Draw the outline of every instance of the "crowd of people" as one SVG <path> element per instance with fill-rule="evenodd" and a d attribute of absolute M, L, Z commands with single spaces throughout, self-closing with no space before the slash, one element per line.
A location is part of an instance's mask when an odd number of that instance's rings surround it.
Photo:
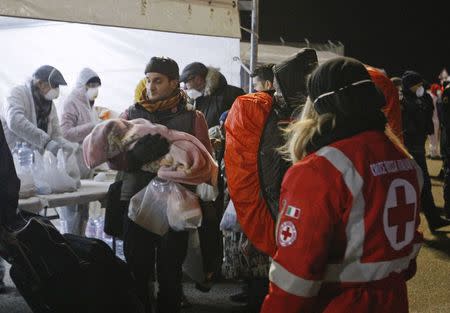
<path fill-rule="evenodd" d="M 333 58 L 319 66 L 317 60 L 301 70 L 298 65 L 305 54 L 298 53 L 297 57 L 281 65 L 267 64 L 258 67 L 252 75 L 255 93 L 247 94 L 239 87 L 230 85 L 218 69 L 196 62 L 187 65 L 181 72 L 176 61 L 167 57 L 151 57 L 135 90 L 134 103 L 119 116 L 128 121 L 140 119 L 191 135 L 198 139 L 215 159 L 219 169 L 215 199 L 199 200 L 203 218 L 198 229 L 205 279 L 196 283 L 197 289 L 207 293 L 214 282 L 224 279 L 242 280 L 246 283 L 230 300 L 246 303 L 244 312 L 368 312 L 374 302 L 383 307 L 382 312 L 408 312 L 406 283 L 416 272 L 415 260 L 420 248 L 419 214 L 422 210 L 431 232 L 450 224 L 450 114 L 450 79 L 444 69 L 437 84 L 429 84 L 417 72 L 407 71 L 400 77 L 389 78 L 383 71 L 346 57 Z M 17 142 L 25 142 L 40 152 L 75 154 L 82 178 L 93 178 L 94 170 L 88 167 L 83 156 L 83 141 L 102 121 L 94 107 L 102 84 L 100 76 L 93 69 L 83 68 L 71 93 L 61 102 L 62 112 L 59 118 L 53 101 L 59 96 L 59 87 L 67 84 L 61 71 L 46 64 L 34 71 L 31 79 L 12 89 L 5 103 L 2 118 L 2 181 L 1 201 L 5 203 L 0 216 L 0 223 L 11 221 L 7 208 L 17 207 L 17 201 L 6 190 L 17 178 L 14 168 L 4 166 Z M 125 260 L 134 279 L 137 295 L 147 312 L 176 313 L 189 303 L 184 295 L 182 285 L 182 266 L 188 252 L 189 232 L 171 229 L 164 235 L 154 234 L 129 218 L 130 200 L 157 176 L 157 172 L 143 169 L 144 165 L 161 160 L 170 150 L 171 144 L 164 136 L 148 134 L 138 140 L 132 149 L 108 160 L 111 168 L 117 170 L 114 208 L 106 208 L 110 223 L 108 231 L 123 240 Z M 90 206 L 84 204 L 57 208 L 67 232 L 81 236 L 85 234 Z M 431 190 L 431 181 L 426 162 L 428 149 L 431 159 L 443 158 L 444 198 L 445 204 L 443 213 L 436 207 Z M 233 209 L 237 217 L 237 230 L 220 230 L 223 215 Z M 0 262 L 0 289 L 4 274 L 4 265 Z M 197 185 L 182 184 L 195 194 Z M 270 177 L 266 175 L 272 165 L 278 171 Z M 249 193 L 246 185 L 253 185 L 255 193 Z"/>

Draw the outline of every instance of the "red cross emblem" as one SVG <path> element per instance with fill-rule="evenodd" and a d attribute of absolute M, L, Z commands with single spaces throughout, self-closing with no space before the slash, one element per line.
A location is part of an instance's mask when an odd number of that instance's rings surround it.
<path fill-rule="evenodd" d="M 283 240 L 288 240 L 291 236 L 292 238 L 292 232 L 290 231 L 290 227 L 287 227 L 286 229 L 282 231 Z"/>
<path fill-rule="evenodd" d="M 396 241 L 397 243 L 401 242 L 405 240 L 406 228 L 406 224 L 409 222 L 414 221 L 415 209 L 415 203 L 406 203 L 405 194 L 405 186 L 396 186 L 395 189 L 397 206 L 393 207 L 388 207 L 388 224 L 390 227 L 397 226 L 397 237 Z"/>
<path fill-rule="evenodd" d="M 290 221 L 284 221 L 280 226 L 278 240 L 280 246 L 285 247 L 291 245 L 296 239 L 297 235 L 297 231 L 295 225 Z"/>

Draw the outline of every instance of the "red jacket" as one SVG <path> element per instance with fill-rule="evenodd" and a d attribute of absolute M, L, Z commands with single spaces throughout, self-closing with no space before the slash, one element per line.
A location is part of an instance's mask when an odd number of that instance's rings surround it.
<path fill-rule="evenodd" d="M 292 166 L 285 175 L 282 186 L 280 202 L 280 214 L 276 231 L 278 248 L 270 269 L 270 291 L 263 304 L 262 313 L 339 312 L 372 312 L 375 304 L 381 308 L 375 312 L 392 313 L 408 313 L 408 306 L 405 280 L 413 276 L 415 272 L 415 259 L 420 247 L 421 235 L 417 230 L 419 223 L 419 204 L 422 176 L 417 164 L 397 148 L 384 133 L 377 131 L 368 131 L 324 147 Z"/>

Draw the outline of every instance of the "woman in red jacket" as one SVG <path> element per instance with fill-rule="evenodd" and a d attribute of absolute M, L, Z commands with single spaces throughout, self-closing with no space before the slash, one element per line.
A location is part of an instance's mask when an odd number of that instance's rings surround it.
<path fill-rule="evenodd" d="M 419 205 L 422 175 L 419 168 L 394 137 L 385 133 L 386 119 L 381 110 L 385 100 L 376 88 L 363 64 L 351 58 L 336 58 L 325 63 L 312 73 L 308 83 L 309 99 L 304 109 L 301 120 L 293 125 L 287 147 L 294 164 L 285 175 L 281 189 L 280 208 L 276 234 L 278 247 L 270 269 L 270 290 L 262 309 L 262 313 L 347 312 L 363 312 L 404 313 L 408 312 L 406 281 L 415 274 L 415 259 L 420 248 L 421 235 L 417 230 L 419 223 Z"/>

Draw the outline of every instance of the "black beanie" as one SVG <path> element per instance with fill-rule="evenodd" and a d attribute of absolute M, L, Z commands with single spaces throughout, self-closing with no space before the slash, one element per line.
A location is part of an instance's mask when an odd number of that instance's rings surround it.
<path fill-rule="evenodd" d="M 152 57 L 147 65 L 145 69 L 145 74 L 152 72 L 159 73 L 167 76 L 171 79 L 174 79 L 179 80 L 179 69 L 178 65 L 173 59 L 166 57 Z"/>
<path fill-rule="evenodd" d="M 419 73 L 412 71 L 407 71 L 403 74 L 402 79 L 402 84 L 405 89 L 408 89 L 415 85 L 416 85 L 423 82 L 423 79 Z"/>
<path fill-rule="evenodd" d="M 382 93 L 377 89 L 364 65 L 360 62 L 354 59 L 346 57 L 338 57 L 325 62 L 314 71 L 309 78 L 308 85 L 309 96 L 314 103 L 315 110 L 320 114 L 333 113 L 338 117 L 348 118 L 369 117 L 373 114 L 381 112 L 381 108 L 386 102 Z M 329 95 L 321 96 L 327 93 L 331 93 Z"/>

